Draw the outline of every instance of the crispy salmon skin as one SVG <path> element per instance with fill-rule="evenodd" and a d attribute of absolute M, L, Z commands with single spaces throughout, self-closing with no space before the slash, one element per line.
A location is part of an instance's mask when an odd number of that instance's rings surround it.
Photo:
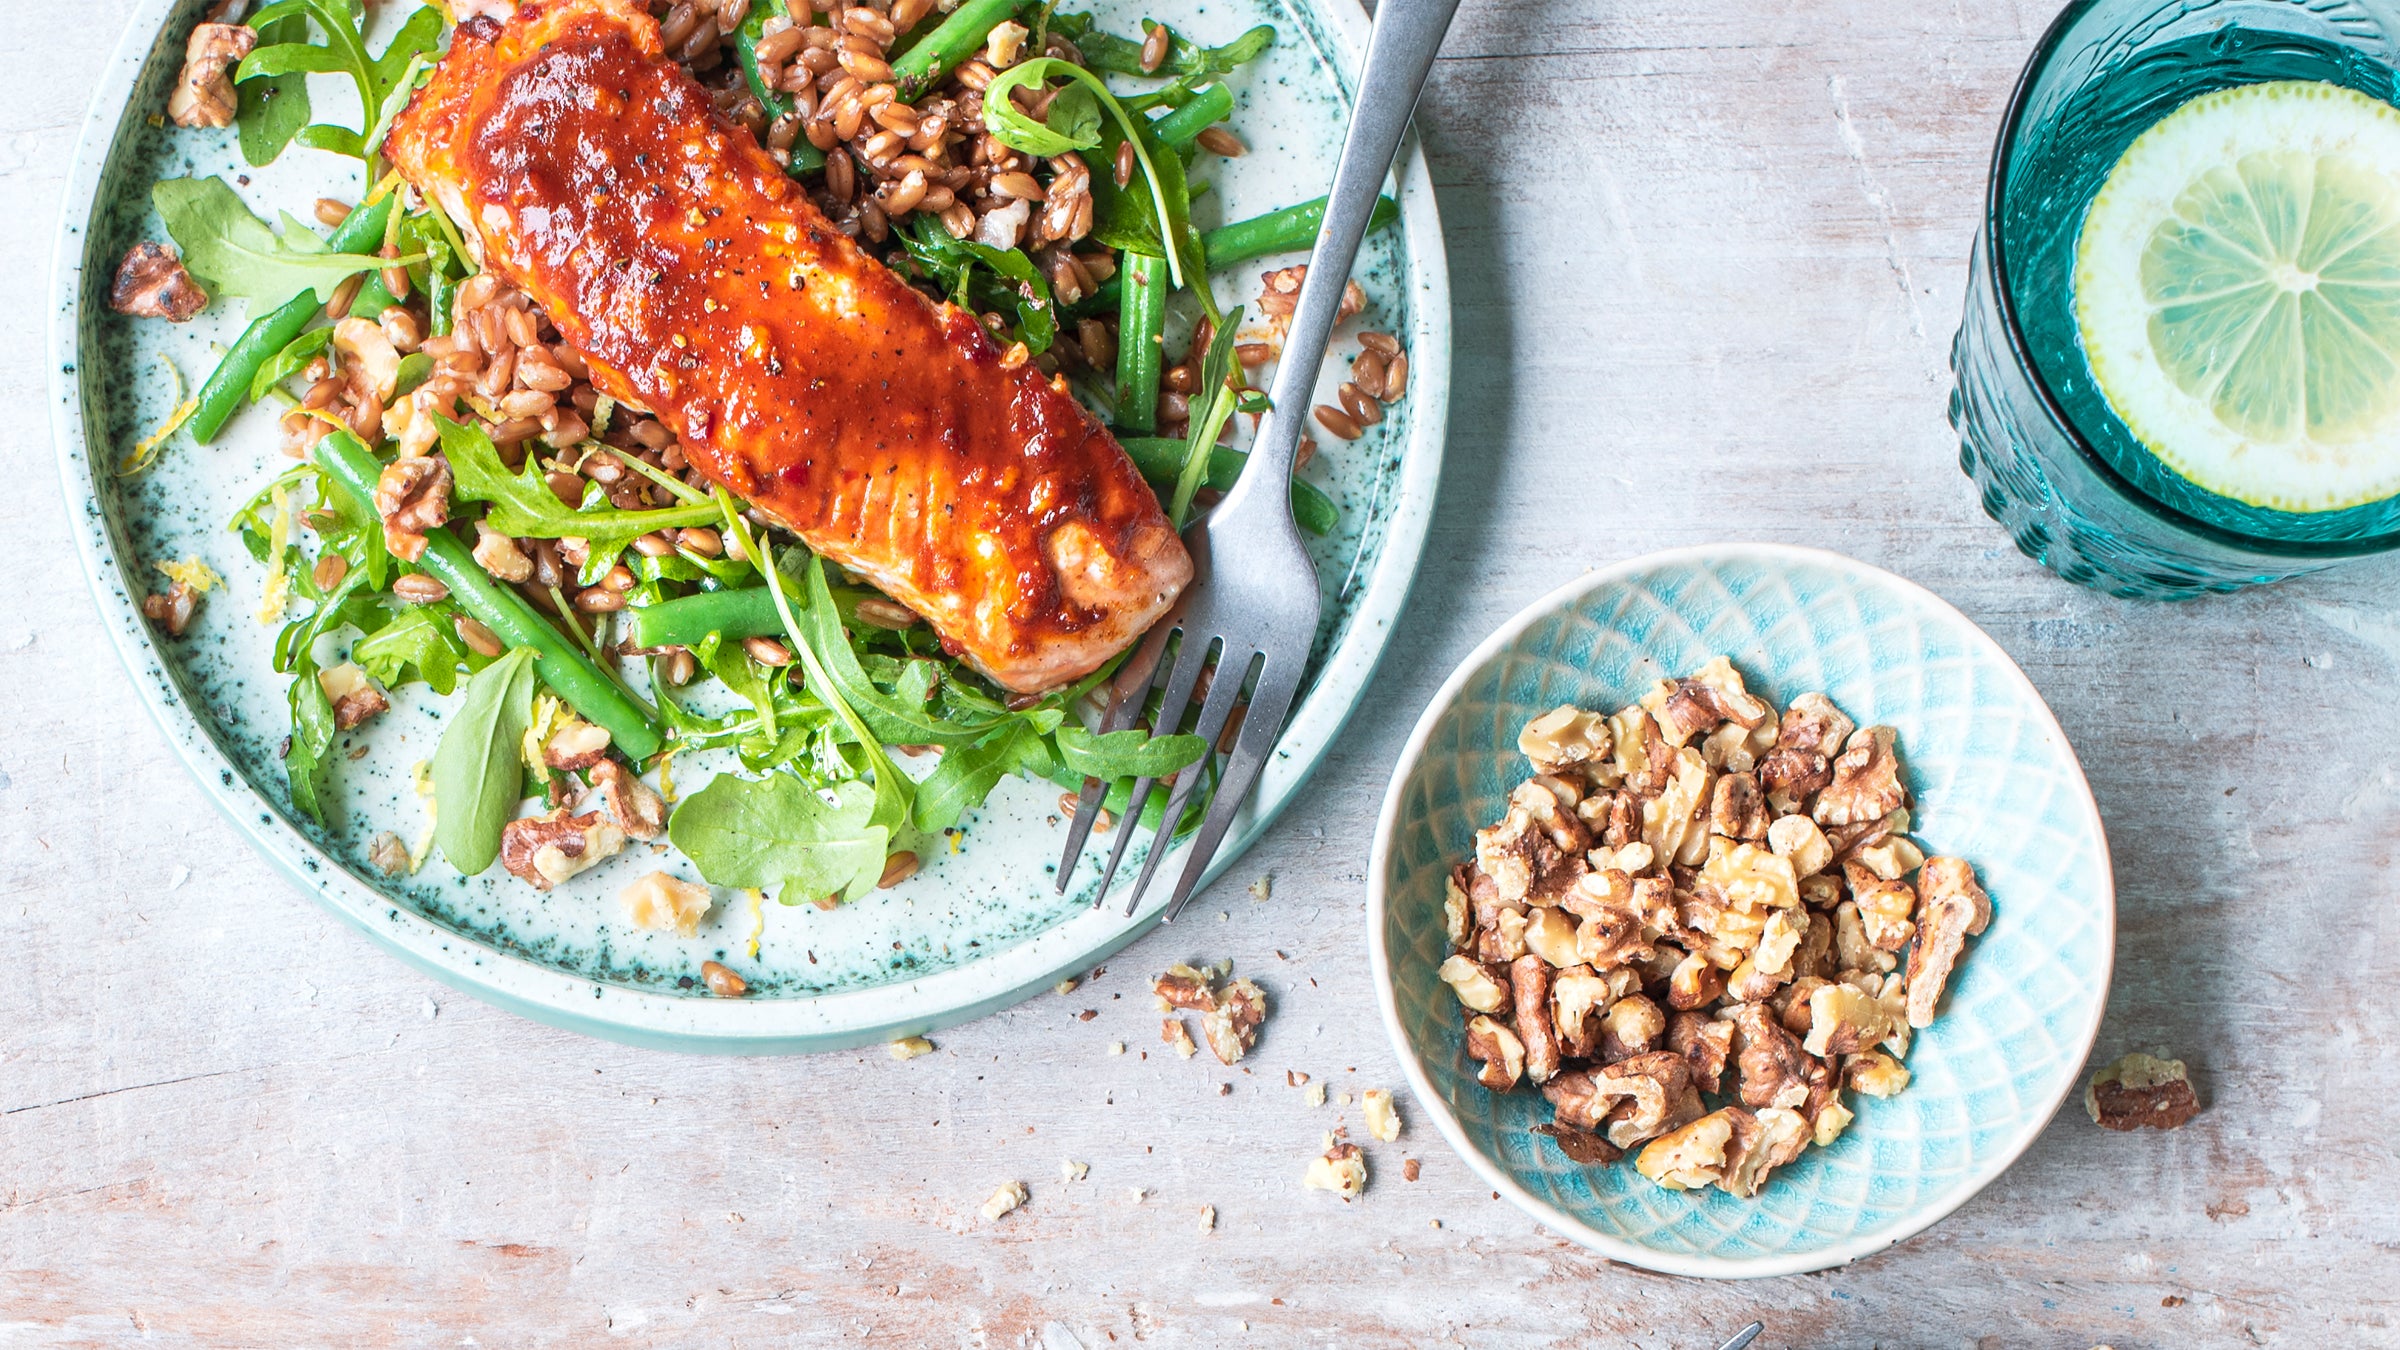
<path fill-rule="evenodd" d="M 449 53 L 392 128 L 388 150 L 403 177 L 460 224 L 483 266 L 542 305 L 607 395 L 660 418 L 701 471 L 928 620 L 950 650 L 1011 691 L 1041 691 L 1090 673 L 1150 626 L 1191 578 L 1191 561 L 1147 483 L 1099 421 L 1027 361 L 1010 362 L 969 314 L 921 295 L 834 228 L 750 135 L 718 119 L 704 91 L 665 56 L 654 20 L 619 0 L 525 0 L 506 20 L 476 16 L 458 24 Z"/>

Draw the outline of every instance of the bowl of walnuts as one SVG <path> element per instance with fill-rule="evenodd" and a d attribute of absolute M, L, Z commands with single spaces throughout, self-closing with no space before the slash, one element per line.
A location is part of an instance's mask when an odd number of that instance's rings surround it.
<path fill-rule="evenodd" d="M 1370 863 L 1369 945 L 1383 1016 L 1423 1112 L 1491 1185 L 1561 1234 L 1622 1261 L 1681 1275 L 1764 1276 L 1837 1266 L 1902 1240 L 1953 1210 L 2023 1153 L 2074 1087 L 2106 999 L 2115 909 L 2105 835 L 2074 753 L 2034 687 L 1995 642 L 1940 598 L 1887 572 L 1820 550 L 1740 543 L 1654 554 L 1590 573 L 1519 614 L 1460 664 L 1419 721 L 1388 788 Z"/>

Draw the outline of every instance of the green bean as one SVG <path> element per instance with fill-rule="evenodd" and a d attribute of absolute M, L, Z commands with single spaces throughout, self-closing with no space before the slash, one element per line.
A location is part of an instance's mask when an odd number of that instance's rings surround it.
<path fill-rule="evenodd" d="M 972 56 L 997 26 L 1015 15 L 1020 0 L 965 0 L 948 18 L 890 63 L 901 100 L 911 102 L 924 94 L 956 65 Z"/>
<path fill-rule="evenodd" d="M 498 584 L 473 558 L 467 546 L 445 528 L 427 532 L 427 547 L 416 565 L 448 587 L 453 598 L 511 647 L 530 647 L 536 652 L 536 669 L 547 686 L 590 721 L 608 730 L 615 746 L 636 761 L 659 751 L 663 743 L 649 716 L 615 682 L 513 590 Z M 374 513 L 374 492 L 383 466 L 360 441 L 346 431 L 334 431 L 318 441 L 314 458 L 330 479 L 361 509 Z"/>
<path fill-rule="evenodd" d="M 1202 130 L 1228 117 L 1233 108 L 1233 95 L 1222 83 L 1210 86 L 1181 107 L 1155 120 L 1150 128 L 1157 139 L 1179 152 L 1188 151 Z"/>
<path fill-rule="evenodd" d="M 385 285 L 380 271 L 365 273 L 365 278 L 347 311 L 347 315 L 372 321 L 379 319 L 385 310 L 400 302 Z"/>
<path fill-rule="evenodd" d="M 1152 437 L 1122 437 L 1119 442 L 1147 481 L 1162 494 L 1173 491 L 1188 446 L 1184 440 Z M 1311 534 L 1328 534 L 1338 522 L 1339 511 L 1329 496 L 1311 484 L 1295 479 L 1292 484 L 1292 507 L 1296 523 Z M 1222 492 L 1233 487 L 1247 458 L 1244 452 L 1221 446 L 1213 448 L 1203 485 Z"/>
<path fill-rule="evenodd" d="M 251 322 L 198 390 L 196 411 L 184 427 L 197 443 L 209 443 L 246 398 L 251 381 L 260 367 L 299 335 L 323 308 L 313 293 L 303 293 L 276 310 Z M 326 240 L 329 252 L 346 253 L 362 251 L 380 242 L 387 218 L 396 205 L 396 194 L 388 194 L 379 201 L 354 210 Z"/>
<path fill-rule="evenodd" d="M 1311 249 L 1320 229 L 1327 198 L 1323 197 L 1203 232 L 1203 251 L 1213 269 L 1277 253 Z M 1390 197 L 1380 197 L 1370 216 L 1369 231 L 1384 229 L 1398 219 L 1398 205 Z"/>
<path fill-rule="evenodd" d="M 783 628 L 769 592 L 763 585 L 701 593 L 631 609 L 632 635 L 637 647 L 694 646 L 715 632 L 727 640 L 780 634 Z"/>
<path fill-rule="evenodd" d="M 1125 252 L 1121 258 L 1120 274 L 1125 278 L 1121 289 L 1116 416 L 1117 425 L 1144 434 L 1155 428 L 1163 355 L 1163 330 L 1169 278 L 1165 259 L 1137 252 Z"/>
<path fill-rule="evenodd" d="M 762 0 L 752 6 L 749 14 L 733 35 L 733 42 L 740 67 L 752 93 L 760 102 L 771 122 L 789 114 L 792 109 L 790 99 L 784 93 L 769 86 L 755 56 L 756 44 L 763 34 L 763 24 L 770 15 L 788 15 L 787 6 L 780 0 L 770 4 Z M 823 167 L 824 155 L 803 136 L 794 140 L 788 151 L 787 172 L 796 177 Z"/>

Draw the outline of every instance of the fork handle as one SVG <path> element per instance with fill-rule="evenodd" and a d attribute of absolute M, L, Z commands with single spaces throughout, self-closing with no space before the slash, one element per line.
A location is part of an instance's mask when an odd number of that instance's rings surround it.
<path fill-rule="evenodd" d="M 1284 505 L 1281 514 L 1288 522 L 1291 473 L 1315 384 L 1335 324 L 1340 298 L 1349 278 L 1385 176 L 1391 165 L 1459 0 L 1380 0 L 1349 126 L 1271 392 L 1272 412 L 1266 417 L 1241 476 L 1217 509 L 1228 517 L 1246 494 L 1266 491 Z"/>

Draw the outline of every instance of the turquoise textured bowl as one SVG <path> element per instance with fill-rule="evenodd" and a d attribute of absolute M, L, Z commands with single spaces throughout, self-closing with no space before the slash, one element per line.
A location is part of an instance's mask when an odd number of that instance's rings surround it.
<path fill-rule="evenodd" d="M 1385 798 L 1370 864 L 1369 948 L 1383 1016 L 1424 1115 L 1489 1183 L 1560 1234 L 1618 1260 L 1677 1275 L 1770 1276 L 1841 1265 L 1915 1234 L 1959 1206 L 2029 1147 L 2074 1086 L 2104 1006 L 2113 955 L 2114 892 L 2103 827 L 2072 749 L 2032 684 L 1990 637 L 1932 593 L 1883 571 L 1821 550 L 1738 543 L 1654 554 L 1591 573 L 1523 611 L 1460 664 L 1418 723 Z M 1919 1035 L 1907 1060 L 1914 1082 L 1894 1099 L 1848 1098 L 1858 1117 L 1839 1140 L 1778 1171 L 1756 1199 L 1660 1189 L 1629 1166 L 1581 1167 L 1529 1130 L 1551 1114 L 1538 1092 L 1490 1093 L 1475 1082 L 1454 998 L 1434 973 L 1444 955 L 1443 878 L 1530 770 L 1514 747 L 1524 721 L 1563 702 L 1614 709 L 1637 698 L 1654 679 L 1688 673 L 1718 653 L 1730 655 L 1755 689 L 1779 705 L 1819 689 L 1863 724 L 1893 724 L 1914 795 L 1915 836 L 1931 851 L 1970 859 L 1993 899 L 1993 923 L 1968 949 L 1935 1026 Z"/>

